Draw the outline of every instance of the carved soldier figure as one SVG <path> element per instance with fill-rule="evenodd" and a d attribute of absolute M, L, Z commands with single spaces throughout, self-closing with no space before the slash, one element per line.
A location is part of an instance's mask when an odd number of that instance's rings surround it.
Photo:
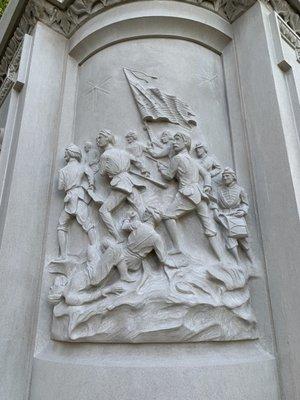
<path fill-rule="evenodd" d="M 142 143 L 138 141 L 136 132 L 130 131 L 125 136 L 125 138 L 127 142 L 126 150 L 132 154 L 137 158 L 142 157 L 145 147 Z"/>
<path fill-rule="evenodd" d="M 116 267 L 119 273 L 121 281 L 130 282 L 136 281 L 130 275 L 128 271 L 137 271 L 142 265 L 142 261 L 154 250 L 158 258 L 162 265 L 175 266 L 173 262 L 168 258 L 162 238 L 155 230 L 155 225 L 161 220 L 161 216 L 158 210 L 152 207 L 145 209 L 141 222 L 134 213 L 133 213 L 123 220 L 122 229 L 130 232 L 126 244 L 117 243 L 108 243 L 102 256 L 98 257 L 92 250 L 88 256 L 87 268 L 74 274 L 69 281 L 65 280 L 61 286 L 56 289 L 55 300 L 57 302 L 63 297 L 65 297 L 66 303 L 72 305 L 79 305 L 96 299 L 110 292 L 113 292 L 112 285 L 102 288 L 94 289 L 90 294 L 86 289 L 99 286 L 107 277 L 113 268 Z"/>
<path fill-rule="evenodd" d="M 173 158 L 171 157 L 175 154 L 173 146 L 173 136 L 172 132 L 166 130 L 162 133 L 160 141 L 161 141 L 162 145 L 162 147 L 157 149 L 153 149 L 153 144 L 155 144 L 156 143 L 151 143 L 152 146 L 147 148 L 147 152 L 153 157 L 157 159 L 165 157 Z"/>
<path fill-rule="evenodd" d="M 163 177 L 169 180 L 176 178 L 179 184 L 178 191 L 172 203 L 167 208 L 164 213 L 165 224 L 170 235 L 174 246 L 173 254 L 181 252 L 176 224 L 176 220 L 188 212 L 195 210 L 202 224 L 204 231 L 216 256 L 220 259 L 219 251 L 216 241 L 216 237 L 217 233 L 214 224 L 213 219 L 210 215 L 208 206 L 209 200 L 209 194 L 211 191 L 211 179 L 210 175 L 205 168 L 197 164 L 196 160 L 191 157 L 189 153 L 191 146 L 191 137 L 186 133 L 180 132 L 175 134 L 173 144 L 176 155 L 172 157 L 169 167 L 159 162 L 158 167 Z M 203 186 L 200 182 L 200 176 L 203 180 Z"/>
<path fill-rule="evenodd" d="M 195 151 L 201 165 L 204 168 L 210 173 L 211 177 L 212 178 L 220 174 L 222 170 L 220 165 L 218 161 L 214 156 L 210 155 L 208 155 L 208 151 L 207 147 L 203 144 L 202 143 L 198 143 L 195 147 Z"/>
<path fill-rule="evenodd" d="M 127 200 L 130 204 L 138 213 L 141 217 L 143 214 L 145 209 L 141 195 L 139 190 L 144 190 L 145 186 L 140 183 L 130 172 L 130 168 L 132 164 L 142 171 L 144 171 L 143 167 L 137 159 L 131 154 L 124 150 L 114 147 L 115 139 L 111 132 L 107 130 L 101 130 L 97 138 L 97 144 L 100 149 L 104 149 L 103 153 L 100 157 L 100 166 L 99 170 L 101 175 L 106 176 L 110 179 L 111 192 L 100 208 L 99 212 L 102 219 L 111 234 L 118 242 L 123 241 L 116 227 L 112 217 L 111 212 L 117 208 L 123 201 Z"/>
<path fill-rule="evenodd" d="M 58 232 L 58 238 L 60 253 L 60 257 L 64 260 L 67 256 L 67 234 L 70 224 L 75 217 L 77 221 L 88 235 L 91 245 L 96 244 L 96 233 L 94 225 L 91 220 L 89 215 L 88 206 L 91 200 L 88 190 L 94 191 L 94 176 L 90 168 L 87 168 L 85 164 L 81 163 L 82 157 L 82 153 L 80 148 L 73 144 L 71 144 L 65 148 L 65 158 L 67 165 L 59 171 L 59 175 L 58 190 L 64 190 L 66 194 L 64 200 L 64 208 L 60 215 L 57 228 Z M 88 181 L 88 188 L 86 188 L 86 178 Z"/>
<path fill-rule="evenodd" d="M 164 242 L 160 235 L 155 229 L 155 225 L 161 221 L 161 214 L 155 207 L 147 207 L 143 215 L 141 221 L 134 212 L 127 216 L 122 223 L 122 229 L 130 232 L 125 245 L 121 244 L 112 244 L 107 247 L 100 262 L 94 270 L 88 270 L 92 285 L 98 285 L 105 279 L 114 266 L 118 269 L 120 275 L 120 279 L 129 282 L 136 280 L 128 275 L 128 271 L 136 271 L 141 268 L 142 262 L 153 249 L 162 265 L 175 266 L 168 258 L 165 248 Z"/>
<path fill-rule="evenodd" d="M 239 245 L 243 250 L 251 262 L 252 260 L 249 247 L 247 225 L 245 217 L 248 213 L 249 206 L 247 194 L 243 188 L 237 184 L 236 172 L 227 166 L 222 173 L 222 185 L 217 190 L 217 203 L 211 203 L 214 210 L 214 216 L 216 221 L 225 229 L 226 235 L 226 247 L 234 256 L 237 262 L 239 262 L 238 247 Z"/>
<path fill-rule="evenodd" d="M 93 149 L 93 145 L 90 141 L 86 141 L 84 145 L 85 157 L 85 161 L 87 165 L 91 168 L 94 173 L 98 172 L 99 168 L 99 163 L 100 155 L 98 150 L 94 148 Z"/>
<path fill-rule="evenodd" d="M 140 165 L 139 168 L 142 173 L 146 175 L 149 175 L 149 173 L 145 167 L 142 161 L 143 154 L 146 148 L 146 146 L 142 143 L 138 141 L 136 132 L 131 131 L 127 133 L 125 137 L 127 142 L 126 150 L 131 154 L 132 154 L 135 159 L 139 161 Z"/>

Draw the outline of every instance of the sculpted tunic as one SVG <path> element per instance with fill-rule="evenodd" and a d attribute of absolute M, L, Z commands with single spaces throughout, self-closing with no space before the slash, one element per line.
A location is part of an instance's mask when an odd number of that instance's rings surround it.
<path fill-rule="evenodd" d="M 114 148 L 110 148 L 103 153 L 100 158 L 100 166 L 99 170 L 101 175 L 107 175 L 112 178 L 110 184 L 112 189 L 122 191 L 123 193 L 130 194 L 133 192 L 133 188 L 136 187 L 144 190 L 145 186 L 140 184 L 138 180 L 134 176 L 130 175 L 129 171 L 132 162 L 137 162 L 133 155 L 121 149 Z"/>
<path fill-rule="evenodd" d="M 206 155 L 201 158 L 198 159 L 199 162 L 201 166 L 207 170 L 210 174 L 212 178 L 216 176 L 221 173 L 222 169 L 219 163 L 214 156 L 210 156 L 206 154 Z"/>
<path fill-rule="evenodd" d="M 150 252 L 154 250 L 158 258 L 162 263 L 167 259 L 167 255 L 163 241 L 160 235 L 155 230 L 151 224 L 138 221 L 132 222 L 128 220 L 125 220 L 122 225 L 122 229 L 129 230 L 131 231 L 125 246 L 122 244 L 115 244 L 107 248 L 96 268 L 89 268 L 88 274 L 92 285 L 97 285 L 108 276 L 112 268 L 122 262 L 125 262 L 129 270 L 137 270 L 141 267 L 142 261 Z"/>
<path fill-rule="evenodd" d="M 235 183 L 233 186 L 223 186 L 218 189 L 217 194 L 217 204 L 212 204 L 212 209 L 218 209 L 218 215 L 217 220 L 226 230 L 227 236 L 226 241 L 226 245 L 229 250 L 234 247 L 239 243 L 246 249 L 250 248 L 247 240 L 248 236 L 247 224 L 244 216 L 239 217 L 234 214 L 239 211 L 243 211 L 247 215 L 249 207 L 248 197 L 245 191 L 242 187 Z"/>
<path fill-rule="evenodd" d="M 196 161 L 190 155 L 186 149 L 185 149 L 171 159 L 169 168 L 161 172 L 163 176 L 168 179 L 173 179 L 175 176 L 179 183 L 178 192 L 175 197 L 173 202 L 168 206 L 164 213 L 164 219 L 176 219 L 190 211 L 195 210 L 200 218 L 202 224 L 204 228 L 204 232 L 206 236 L 215 236 L 217 233 L 214 226 L 213 220 L 209 214 L 208 203 L 209 199 L 207 195 L 203 190 L 202 182 L 200 184 L 200 176 L 202 177 L 204 186 L 211 186 L 211 178 L 209 173 L 202 167 L 198 165 Z"/>
<path fill-rule="evenodd" d="M 66 195 L 64 199 L 64 209 L 61 214 L 59 219 L 58 230 L 67 231 L 69 225 L 74 216 L 75 217 L 84 230 L 88 231 L 94 226 L 88 215 L 88 205 L 92 199 L 84 188 L 84 180 L 86 176 L 90 185 L 94 183 L 94 178 L 86 166 L 74 160 L 69 162 L 66 166 L 59 171 L 59 176 L 58 189 L 66 191 Z"/>

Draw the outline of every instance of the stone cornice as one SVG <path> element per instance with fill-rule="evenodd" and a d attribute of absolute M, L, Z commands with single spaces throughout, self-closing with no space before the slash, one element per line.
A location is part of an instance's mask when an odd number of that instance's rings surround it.
<path fill-rule="evenodd" d="M 300 34 L 300 17 L 299 12 L 295 11 L 295 9 L 285 0 L 266 0 L 263 2 L 265 2 L 271 6 L 282 19 L 296 34 Z"/>
<path fill-rule="evenodd" d="M 1 56 L 0 67 L 0 99 L 6 98 L 2 88 L 10 86 L 5 84 L 11 63 L 14 62 L 14 57 L 21 45 L 23 37 L 26 33 L 30 34 L 37 21 L 41 21 L 66 37 L 70 37 L 82 24 L 95 15 L 100 13 L 110 8 L 124 3 L 136 1 L 137 0 L 33 0 L 29 0 L 21 16 L 13 34 L 9 40 Z M 252 5 L 257 0 L 180 0 L 192 4 L 211 10 L 230 22 L 232 22 L 236 19 Z M 300 34 L 300 14 L 294 10 L 286 0 L 262 0 L 271 7 L 280 15 L 286 26 L 281 29 L 289 28 L 296 34 Z M 290 32 L 289 36 L 294 36 Z M 13 68 L 17 68 L 15 64 Z"/>

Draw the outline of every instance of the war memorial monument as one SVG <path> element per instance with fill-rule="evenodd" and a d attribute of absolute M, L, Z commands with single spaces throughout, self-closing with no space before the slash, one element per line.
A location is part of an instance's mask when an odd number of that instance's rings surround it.
<path fill-rule="evenodd" d="M 0 22 L 0 263 L 1 273 L 0 400 L 300 400 L 300 4 L 299 0 L 11 0 Z"/>

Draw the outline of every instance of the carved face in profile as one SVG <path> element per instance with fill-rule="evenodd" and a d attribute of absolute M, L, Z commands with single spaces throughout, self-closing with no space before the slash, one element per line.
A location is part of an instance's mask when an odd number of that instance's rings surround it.
<path fill-rule="evenodd" d="M 186 148 L 186 141 L 185 141 L 183 136 L 179 134 L 175 134 L 173 142 L 173 146 L 176 153 L 177 153 Z"/>
<path fill-rule="evenodd" d="M 163 132 L 161 137 L 161 141 L 163 144 L 167 144 L 170 140 L 171 139 L 171 135 L 167 132 Z"/>
<path fill-rule="evenodd" d="M 196 155 L 200 158 L 204 157 L 205 155 L 206 154 L 207 154 L 206 150 L 203 146 L 199 146 L 201 147 L 198 147 L 194 150 L 196 150 Z"/>
<path fill-rule="evenodd" d="M 222 180 L 225 185 L 228 186 L 234 182 L 235 182 L 235 178 L 234 175 L 228 172 L 224 172 L 222 176 Z"/>
<path fill-rule="evenodd" d="M 109 142 L 109 138 L 104 135 L 100 133 L 96 140 L 97 146 L 101 148 L 106 146 Z"/>
<path fill-rule="evenodd" d="M 85 152 L 89 152 L 92 148 L 92 143 L 90 142 L 86 142 L 84 146 L 84 148 Z"/>
<path fill-rule="evenodd" d="M 67 163 L 70 159 L 70 155 L 67 149 L 66 149 L 64 154 L 64 158 Z"/>

